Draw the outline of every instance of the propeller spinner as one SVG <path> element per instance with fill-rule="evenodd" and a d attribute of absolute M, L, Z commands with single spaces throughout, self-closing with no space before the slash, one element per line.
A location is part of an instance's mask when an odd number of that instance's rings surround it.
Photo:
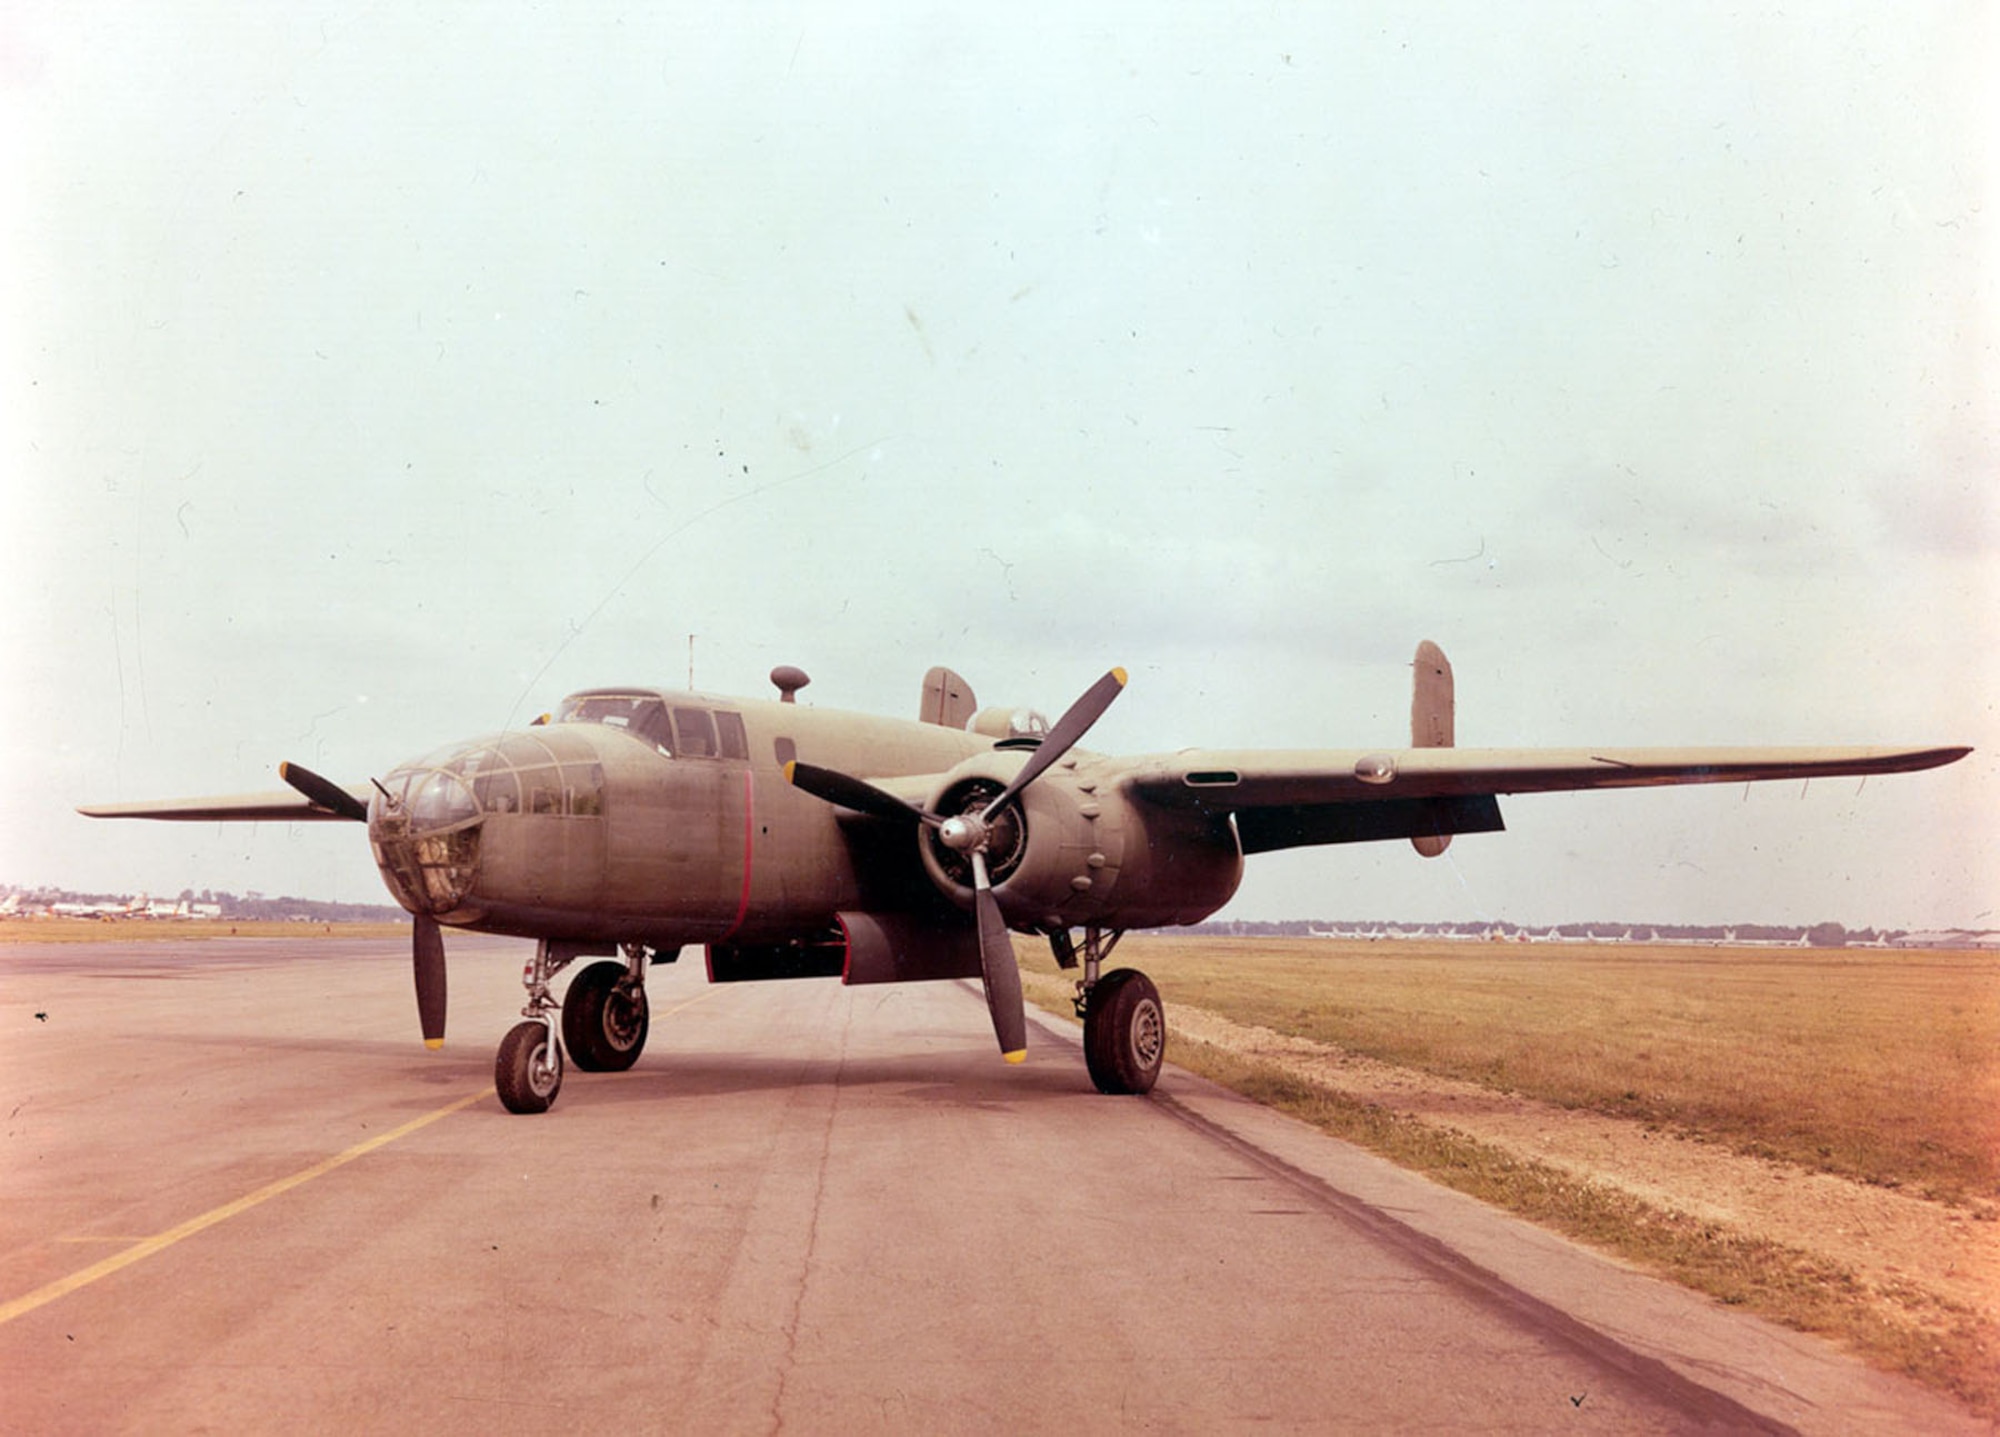
<path fill-rule="evenodd" d="M 877 816 L 936 826 L 942 843 L 968 856 L 973 876 L 974 918 L 978 931 L 984 989 L 995 1032 L 1006 1061 L 1017 1064 L 1025 1059 L 1026 1025 L 1021 982 L 1006 922 L 991 886 L 986 860 L 997 816 L 1083 737 L 1121 692 L 1127 681 L 1125 669 L 1113 668 L 1099 680 L 1065 712 L 1011 782 L 976 814 L 937 815 L 850 775 L 799 762 L 786 765 L 786 776 L 796 786 L 836 805 Z"/>

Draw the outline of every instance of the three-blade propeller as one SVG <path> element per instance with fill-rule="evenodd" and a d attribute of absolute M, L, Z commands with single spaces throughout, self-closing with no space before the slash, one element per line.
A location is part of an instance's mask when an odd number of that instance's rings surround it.
<path fill-rule="evenodd" d="M 279 773 L 283 780 L 317 806 L 346 819 L 365 822 L 368 816 L 367 805 L 343 788 L 296 763 L 280 762 Z"/>
<path fill-rule="evenodd" d="M 1003 810 L 1072 748 L 1105 712 L 1127 683 L 1125 670 L 1114 667 L 1065 712 L 1015 776 L 979 813 L 940 816 L 850 775 L 798 761 L 786 765 L 786 776 L 792 784 L 826 801 L 867 814 L 936 827 L 944 844 L 968 856 L 973 876 L 974 916 L 978 932 L 984 989 L 996 1036 L 1006 1061 L 1017 1063 L 1025 1059 L 1026 1025 L 1020 977 L 1006 923 L 991 884 L 986 859 L 994 821 Z"/>
<path fill-rule="evenodd" d="M 447 1005 L 446 965 L 441 929 L 435 918 L 428 914 L 416 914 L 414 923 L 413 946 L 413 969 L 421 1029 L 426 1046 L 435 1049 L 442 1046 Z M 280 778 L 317 806 L 348 820 L 367 822 L 368 806 L 344 788 L 298 764 L 285 762 L 279 765 Z"/>

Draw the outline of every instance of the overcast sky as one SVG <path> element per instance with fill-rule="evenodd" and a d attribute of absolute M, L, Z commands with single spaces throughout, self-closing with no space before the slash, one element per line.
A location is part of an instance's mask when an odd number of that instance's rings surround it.
<path fill-rule="evenodd" d="M 687 681 L 712 692 L 766 694 L 773 664 L 806 667 L 814 703 L 913 714 L 924 669 L 948 662 L 987 700 L 1060 709 L 1113 663 L 1133 674 L 1092 747 L 1391 745 L 1406 741 L 1410 652 L 1430 637 L 1455 660 L 1461 745 L 1968 742 L 1982 751 L 1949 771 L 1873 781 L 1513 799 L 1507 835 L 1466 837 L 1434 863 L 1398 843 L 1259 858 L 1227 916 L 1811 921 L 2000 927 L 2000 362 L 1996 362 L 1996 28 L 1986 5 L 1217 5 L 834 5 L 15 4 L 0 13 L 0 501 L 11 549 L 0 594 L 0 882 L 175 893 L 188 886 L 387 901 L 355 827 L 91 824 L 73 804 L 275 788 L 283 758 L 355 783 L 444 742 L 524 722 L 580 686 Z"/>

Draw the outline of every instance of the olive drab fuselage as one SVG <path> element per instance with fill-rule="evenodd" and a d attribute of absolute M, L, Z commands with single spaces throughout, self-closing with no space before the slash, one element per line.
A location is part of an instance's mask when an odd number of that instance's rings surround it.
<path fill-rule="evenodd" d="M 866 775 L 879 782 L 932 778 L 911 797 L 924 803 L 983 782 L 996 789 L 1021 767 L 1023 753 L 982 734 L 927 723 L 634 687 L 594 690 L 567 699 L 551 723 L 454 745 L 386 775 L 368 806 L 371 843 L 386 884 L 402 906 L 455 927 L 506 934 L 654 945 L 778 942 L 822 932 L 843 912 L 915 912 L 970 904 L 970 886 L 941 870 L 928 837 L 842 810 L 787 783 L 783 765 L 794 759 Z M 1115 762 L 1078 751 L 1021 796 L 1022 849 L 994 882 L 1010 922 L 1030 930 L 1108 921 L 1120 927 L 1197 921 L 1228 900 L 1241 875 L 1241 852 L 1228 822 L 1207 814 L 1138 810 L 1118 795 Z"/>

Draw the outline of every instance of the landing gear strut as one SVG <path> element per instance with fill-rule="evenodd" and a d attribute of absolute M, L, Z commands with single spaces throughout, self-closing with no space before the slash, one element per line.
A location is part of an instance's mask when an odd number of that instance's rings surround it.
<path fill-rule="evenodd" d="M 527 998 L 521 1021 L 503 1038 L 495 1062 L 495 1086 L 505 1108 L 519 1115 L 547 1111 L 559 1092 L 563 1074 L 565 1044 L 577 1068 L 583 1071 L 621 1071 L 630 1067 L 641 1053 L 649 1030 L 649 1010 L 643 983 L 648 950 L 641 944 L 623 945 L 624 962 L 592 963 L 573 979 L 559 1011 L 549 981 L 578 956 L 573 945 L 543 939 L 522 972 Z"/>
<path fill-rule="evenodd" d="M 557 1005 L 549 989 L 549 980 L 572 960 L 573 955 L 551 940 L 538 941 L 532 958 L 523 966 L 522 981 L 529 997 L 522 1011 L 524 1020 L 509 1031 L 501 1043 L 495 1062 L 495 1087 L 504 1107 L 517 1115 L 545 1112 L 559 1093 L 563 1072 L 563 1057 L 556 1026 Z"/>
<path fill-rule="evenodd" d="M 1153 1088 L 1163 1062 L 1166 1040 L 1164 1010 L 1155 984 L 1137 969 L 1118 969 L 1104 975 L 1100 967 L 1123 934 L 1087 927 L 1081 954 L 1084 976 L 1077 982 L 1076 1011 L 1083 1020 L 1086 1066 L 1098 1091 L 1114 1095 L 1143 1095 Z M 1051 945 L 1060 967 L 1075 967 L 1079 955 L 1067 931 L 1051 936 Z"/>

